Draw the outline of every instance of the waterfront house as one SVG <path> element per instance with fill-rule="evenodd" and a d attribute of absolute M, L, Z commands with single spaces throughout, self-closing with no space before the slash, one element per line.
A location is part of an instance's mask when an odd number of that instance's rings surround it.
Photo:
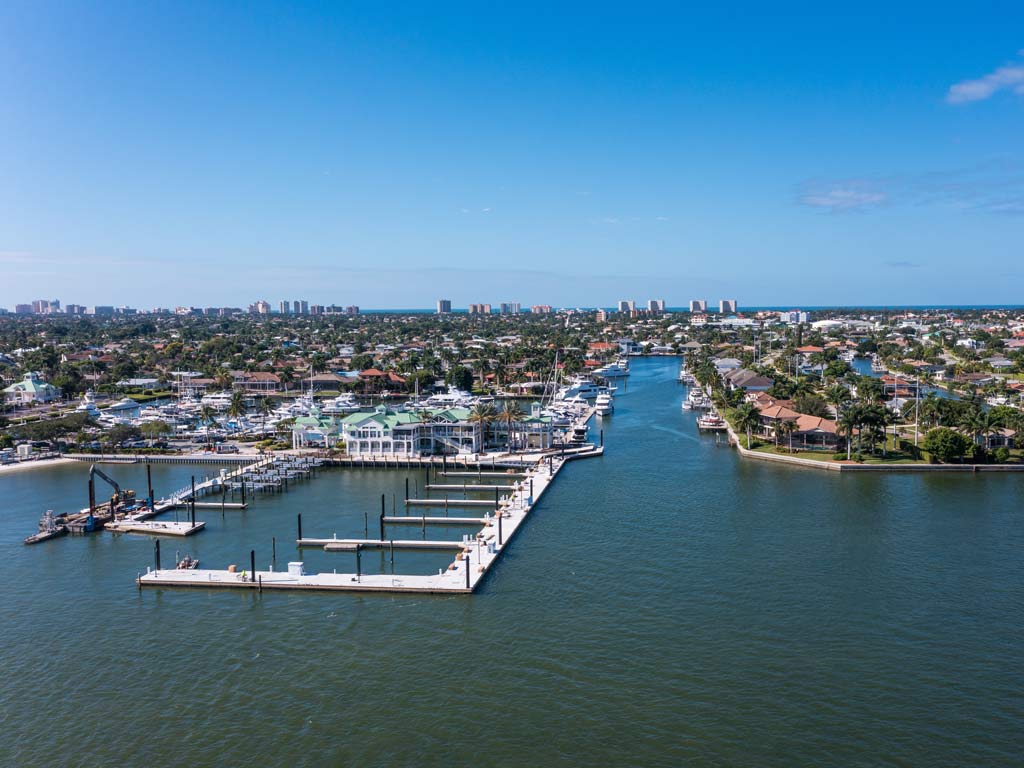
<path fill-rule="evenodd" d="M 7 387 L 3 390 L 5 402 L 9 404 L 20 405 L 27 405 L 41 403 L 47 403 L 60 398 L 59 389 L 44 381 L 37 372 L 27 372 L 22 380 Z"/>
<path fill-rule="evenodd" d="M 731 391 L 741 389 L 747 392 L 762 392 L 771 388 L 774 384 L 774 380 L 768 377 L 762 376 L 751 370 L 742 368 L 738 368 L 726 372 L 723 378 L 727 388 Z"/>
<path fill-rule="evenodd" d="M 274 393 L 281 390 L 281 380 L 277 374 L 269 372 L 256 372 L 232 371 L 233 388 L 248 393 Z"/>

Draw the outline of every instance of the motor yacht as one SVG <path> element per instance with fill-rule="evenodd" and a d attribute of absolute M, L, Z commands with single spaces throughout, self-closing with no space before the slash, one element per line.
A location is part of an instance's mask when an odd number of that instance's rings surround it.
<path fill-rule="evenodd" d="M 611 395 L 604 393 L 600 393 L 595 400 L 595 410 L 598 415 L 603 416 L 612 415 L 614 408 Z"/>

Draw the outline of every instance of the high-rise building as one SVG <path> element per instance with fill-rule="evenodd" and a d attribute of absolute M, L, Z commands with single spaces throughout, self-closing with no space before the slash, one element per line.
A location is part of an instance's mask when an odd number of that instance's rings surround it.
<path fill-rule="evenodd" d="M 68 304 L 66 308 L 66 314 L 71 315 L 80 315 L 84 314 L 86 308 L 82 305 L 72 304 Z"/>
<path fill-rule="evenodd" d="M 15 314 L 20 315 L 27 315 L 32 314 L 33 310 L 33 306 L 30 304 L 15 304 Z"/>
<path fill-rule="evenodd" d="M 299 313 L 303 315 L 309 315 L 309 305 L 307 300 L 303 300 L 299 302 Z"/>
<path fill-rule="evenodd" d="M 531 308 L 531 314 L 551 314 L 553 310 L 552 306 L 548 305 L 533 305 Z"/>
<path fill-rule="evenodd" d="M 291 304 L 289 300 L 284 300 L 279 303 L 279 308 L 280 314 L 291 314 Z"/>
<path fill-rule="evenodd" d="M 451 313 L 452 309 L 452 304 L 451 300 L 447 299 L 440 299 L 437 301 L 436 314 L 446 314 Z"/>
<path fill-rule="evenodd" d="M 689 302 L 689 311 L 692 313 L 702 313 L 707 311 L 707 304 L 706 300 L 700 299 L 694 299 Z"/>
<path fill-rule="evenodd" d="M 317 305 L 315 304 L 310 306 L 310 314 L 318 316 L 325 314 L 325 307 L 322 305 Z"/>
<path fill-rule="evenodd" d="M 783 311 L 778 313 L 780 322 L 788 324 L 796 324 L 807 323 L 809 319 L 808 312 L 797 309 L 795 310 Z"/>
<path fill-rule="evenodd" d="M 515 314 L 519 314 L 521 309 L 520 303 L 501 303 L 500 307 L 500 311 L 502 315 Z"/>
<path fill-rule="evenodd" d="M 491 304 L 480 303 L 478 304 L 470 304 L 468 310 L 470 315 L 491 315 Z"/>
<path fill-rule="evenodd" d="M 248 312 L 251 314 L 262 315 L 266 315 L 270 313 L 270 307 L 269 303 L 263 300 L 259 300 L 248 306 Z"/>
<path fill-rule="evenodd" d="M 632 300 L 620 300 L 618 303 L 618 312 L 623 313 L 627 313 L 632 312 L 635 308 L 635 302 Z"/>
<path fill-rule="evenodd" d="M 595 317 L 596 322 L 602 323 L 607 321 L 608 313 L 603 309 L 597 309 Z"/>
<path fill-rule="evenodd" d="M 650 299 L 648 302 L 648 311 L 653 314 L 659 314 L 665 312 L 665 301 L 662 299 Z"/>
<path fill-rule="evenodd" d="M 735 314 L 737 311 L 737 301 L 734 299 L 722 299 L 719 303 L 719 312 L 722 314 Z"/>
<path fill-rule="evenodd" d="M 115 311 L 113 306 L 95 306 L 87 310 L 87 313 L 95 316 L 114 316 Z"/>
<path fill-rule="evenodd" d="M 360 315 L 360 307 L 356 305 L 350 305 L 345 308 L 345 315 Z"/>

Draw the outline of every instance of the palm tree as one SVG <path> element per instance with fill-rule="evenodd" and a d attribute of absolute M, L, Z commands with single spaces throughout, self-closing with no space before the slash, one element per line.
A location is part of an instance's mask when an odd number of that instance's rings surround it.
<path fill-rule="evenodd" d="M 246 410 L 244 394 L 239 389 L 232 393 L 231 401 L 227 410 L 228 415 L 237 421 L 238 419 L 246 414 Z"/>
<path fill-rule="evenodd" d="M 852 438 L 854 431 L 859 427 L 859 414 L 856 405 L 845 410 L 839 419 L 837 425 L 837 432 L 844 434 L 846 438 L 847 448 L 847 461 L 851 460 L 852 456 Z"/>
<path fill-rule="evenodd" d="M 212 407 L 208 405 L 202 405 L 200 412 L 200 421 L 205 424 L 205 429 L 207 445 L 209 448 L 210 442 L 210 437 L 209 433 L 211 424 L 215 423 L 215 419 L 216 413 Z"/>
<path fill-rule="evenodd" d="M 837 421 L 839 419 L 842 407 L 852 399 L 849 390 L 840 384 L 834 384 L 825 391 L 825 398 L 828 403 L 834 407 Z"/>
<path fill-rule="evenodd" d="M 261 417 L 261 436 L 265 437 L 266 418 L 272 411 L 269 398 L 263 397 L 258 401 L 257 406 L 258 411 Z"/>
<path fill-rule="evenodd" d="M 739 405 L 733 413 L 737 428 L 746 432 L 747 442 L 747 449 L 751 448 L 752 436 L 752 430 L 760 424 L 760 413 L 752 403 L 747 402 Z"/>
<path fill-rule="evenodd" d="M 793 434 L 796 430 L 796 422 L 791 419 L 786 419 L 778 422 L 775 429 L 776 434 L 782 434 L 784 438 L 788 438 L 788 449 L 791 454 L 793 450 L 792 439 Z"/>
<path fill-rule="evenodd" d="M 473 408 L 469 417 L 469 421 L 478 425 L 481 431 L 481 441 L 482 453 L 486 453 L 486 448 L 488 428 L 489 424 L 494 421 L 497 417 L 495 410 L 490 403 L 477 403 Z"/>
<path fill-rule="evenodd" d="M 513 452 L 513 424 L 517 423 L 522 420 L 525 414 L 519 404 L 514 400 L 506 400 L 499 415 L 500 420 L 504 422 L 506 427 L 507 437 L 509 452 Z"/>

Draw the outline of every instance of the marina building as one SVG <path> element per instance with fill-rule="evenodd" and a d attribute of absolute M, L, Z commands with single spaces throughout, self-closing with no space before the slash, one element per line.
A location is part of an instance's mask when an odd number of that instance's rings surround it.
<path fill-rule="evenodd" d="M 304 419 L 297 419 L 293 432 L 293 442 L 301 445 L 322 444 L 327 440 L 343 441 L 349 455 L 388 455 L 402 457 L 413 457 L 429 455 L 463 455 L 480 453 L 488 446 L 504 449 L 508 443 L 508 427 L 498 420 L 486 426 L 470 420 L 471 410 L 466 408 L 426 409 L 414 411 L 392 410 L 380 405 L 376 410 L 350 414 L 337 421 L 314 414 Z M 538 403 L 520 421 L 512 423 L 512 444 L 518 451 L 551 448 L 554 440 L 554 431 L 550 417 L 540 415 Z"/>
<path fill-rule="evenodd" d="M 25 373 L 23 380 L 7 387 L 3 391 L 5 402 L 9 404 L 24 405 L 39 403 L 47 403 L 60 398 L 60 393 L 58 389 L 45 381 L 35 372 Z"/>

